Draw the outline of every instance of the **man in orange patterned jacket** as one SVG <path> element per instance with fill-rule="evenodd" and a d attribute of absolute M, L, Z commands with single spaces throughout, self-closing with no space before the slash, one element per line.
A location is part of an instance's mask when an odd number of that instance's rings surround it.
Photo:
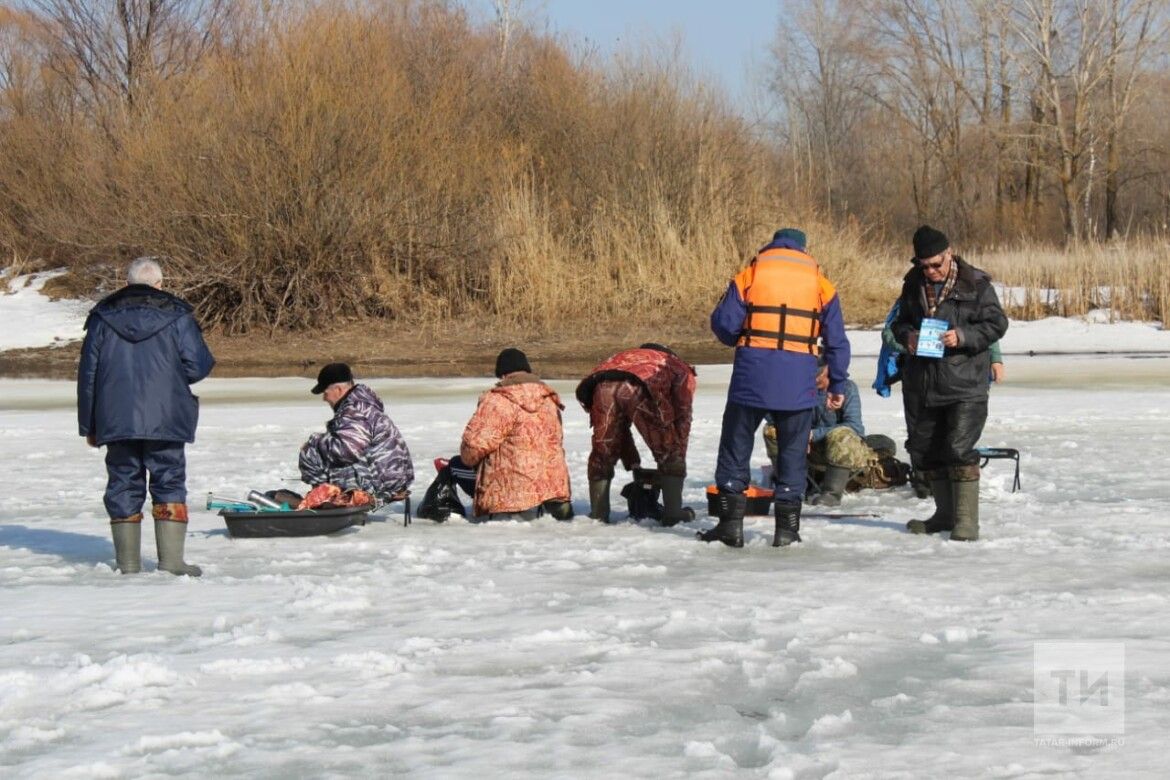
<path fill-rule="evenodd" d="M 481 396 L 475 413 L 464 430 L 459 455 L 466 465 L 476 468 L 474 511 L 476 515 L 502 519 L 535 519 L 547 508 L 560 519 L 571 515 L 571 491 L 564 451 L 561 412 L 564 408 L 557 393 L 533 374 L 525 354 L 516 348 L 502 350 L 497 359 L 495 373 L 500 382 Z"/>
<path fill-rule="evenodd" d="M 578 386 L 575 395 L 589 415 L 593 434 L 588 466 L 592 518 L 608 521 L 610 512 L 609 493 L 615 465 L 620 460 L 628 471 L 640 466 L 640 456 L 631 433 L 631 425 L 637 428 L 656 461 L 663 498 L 663 525 L 671 525 L 694 516 L 682 506 L 682 490 L 686 472 L 686 459 L 696 381 L 695 370 L 666 346 L 648 342 L 637 348 L 623 351 L 602 362 Z"/>

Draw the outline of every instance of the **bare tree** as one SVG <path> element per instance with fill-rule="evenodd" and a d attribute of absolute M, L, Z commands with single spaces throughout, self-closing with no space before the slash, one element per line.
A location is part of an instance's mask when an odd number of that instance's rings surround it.
<path fill-rule="evenodd" d="M 866 110 L 868 89 L 865 85 L 870 69 L 862 22 L 866 11 L 861 4 L 832 0 L 789 0 L 784 5 L 784 14 L 794 22 L 780 30 L 772 47 L 775 63 L 770 79 L 773 92 L 779 97 L 785 110 L 792 148 L 804 150 L 802 155 L 794 155 L 794 174 L 803 167 L 805 182 L 819 184 L 819 196 L 830 211 L 841 208 L 839 192 L 855 139 L 855 132 Z"/>
<path fill-rule="evenodd" d="M 1121 182 L 1121 149 L 1124 133 L 1138 92 L 1135 88 L 1151 47 L 1165 43 L 1167 31 L 1166 19 L 1167 3 L 1163 0 L 1110 0 L 1108 10 L 1108 55 L 1105 60 L 1106 77 L 1105 98 L 1106 119 L 1105 138 L 1106 151 L 1105 169 L 1104 237 L 1112 239 L 1118 234 L 1118 205 Z"/>
<path fill-rule="evenodd" d="M 143 86 L 149 79 L 166 80 L 186 70 L 212 45 L 218 27 L 230 9 L 230 0 L 29 0 L 28 6 L 39 14 L 46 30 L 57 47 L 50 65 L 74 86 L 75 94 L 93 108 L 113 100 L 132 109 L 140 99 Z"/>

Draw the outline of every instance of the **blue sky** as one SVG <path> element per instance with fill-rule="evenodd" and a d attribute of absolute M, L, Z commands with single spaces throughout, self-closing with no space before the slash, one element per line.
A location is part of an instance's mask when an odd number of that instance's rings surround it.
<path fill-rule="evenodd" d="M 681 35 L 685 52 L 696 72 L 717 78 L 727 88 L 730 98 L 743 105 L 753 88 L 750 66 L 758 67 L 766 60 L 768 47 L 775 35 L 780 3 L 776 0 L 613 0 L 527 0 L 522 5 L 526 17 L 555 32 L 596 47 L 603 55 L 640 41 L 670 43 L 676 35 Z M 491 12 L 491 0 L 477 0 Z"/>

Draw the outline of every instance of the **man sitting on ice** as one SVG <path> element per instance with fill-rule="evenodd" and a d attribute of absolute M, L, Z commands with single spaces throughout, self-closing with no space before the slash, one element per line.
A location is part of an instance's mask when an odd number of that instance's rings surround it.
<path fill-rule="evenodd" d="M 322 396 L 334 412 L 323 433 L 313 433 L 300 450 L 299 465 L 302 481 L 314 487 L 327 483 L 346 489 L 363 489 L 384 503 L 408 487 L 414 478 L 411 456 L 399 430 L 386 413 L 382 402 L 370 387 L 355 383 L 350 367 L 343 363 L 332 363 L 323 367 L 311 392 Z"/>

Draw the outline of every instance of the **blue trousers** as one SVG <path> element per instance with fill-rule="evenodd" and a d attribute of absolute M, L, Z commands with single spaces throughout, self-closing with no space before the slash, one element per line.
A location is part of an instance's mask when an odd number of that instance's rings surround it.
<path fill-rule="evenodd" d="M 751 469 L 751 457 L 757 430 L 764 419 L 769 419 L 777 429 L 778 453 L 774 475 L 775 502 L 800 504 L 806 485 L 808 443 L 813 419 L 813 409 L 790 411 L 762 409 L 740 405 L 728 400 L 724 411 L 715 478 L 720 492 L 743 493 L 750 483 Z"/>
<path fill-rule="evenodd" d="M 103 499 L 110 519 L 130 517 L 142 511 L 148 489 L 146 477 L 149 473 L 149 493 L 154 503 L 186 503 L 185 443 L 181 442 L 169 442 L 134 439 L 108 443 L 105 460 L 109 480 Z"/>

